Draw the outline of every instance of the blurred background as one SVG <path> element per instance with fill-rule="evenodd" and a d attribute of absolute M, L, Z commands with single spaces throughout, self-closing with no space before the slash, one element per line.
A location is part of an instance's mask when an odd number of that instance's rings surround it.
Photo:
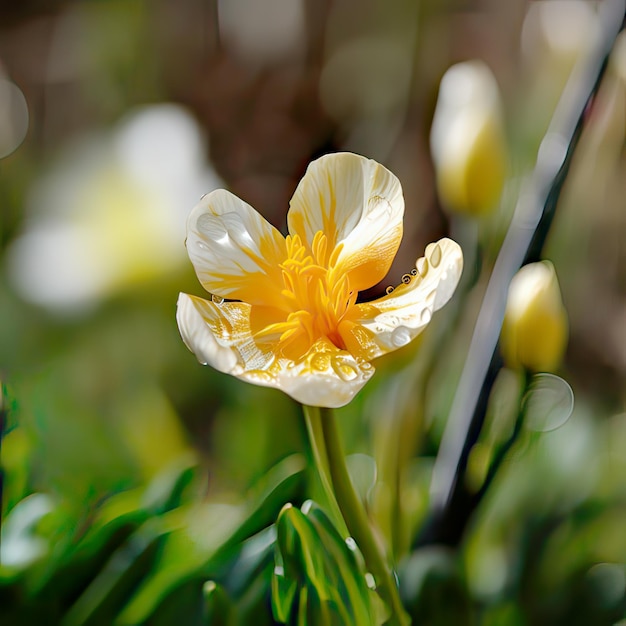
<path fill-rule="evenodd" d="M 179 338 L 174 309 L 179 290 L 203 296 L 184 247 L 186 217 L 201 195 L 221 186 L 231 189 L 285 233 L 287 204 L 309 161 L 325 153 L 347 149 L 380 161 L 400 178 L 406 199 L 405 236 L 389 277 L 366 295 L 377 296 L 402 279 L 429 242 L 447 234 L 460 239 L 475 284 L 453 299 L 445 326 L 445 349 L 419 371 L 429 371 L 422 398 L 406 398 L 396 388 L 407 384 L 417 354 L 412 347 L 382 362 L 374 382 L 341 415 L 350 451 L 372 455 L 388 411 L 416 414 L 410 434 L 411 481 L 404 495 L 410 538 L 427 509 L 428 477 L 489 273 L 512 214 L 521 181 L 529 172 L 557 101 L 577 59 L 586 54 L 598 36 L 597 3 L 580 0 L 446 0 L 95 0 L 38 2 L 31 0 L 0 6 L 0 373 L 4 419 L 2 579 L 13 624 L 28 623 L 24 606 L 39 604 L 56 616 L 74 608 L 68 623 L 79 623 L 87 581 L 52 604 L 41 599 L 62 554 L 78 543 L 113 496 L 145 489 L 173 468 L 193 468 L 189 519 L 175 523 L 197 541 L 200 561 L 222 540 L 201 538 L 207 505 L 238 506 L 247 501 L 247 490 L 275 464 L 307 449 L 298 407 L 279 392 L 251 386 L 198 365 Z M 616 623 L 622 615 L 626 576 L 626 246 L 626 43 L 621 38 L 592 109 L 561 197 L 546 254 L 555 263 L 569 317 L 571 341 L 560 374 L 574 390 L 574 413 L 558 430 L 524 437 L 470 526 L 459 557 L 461 577 L 483 624 Z M 502 102 L 506 148 L 506 177 L 500 205 L 480 218 L 455 215 L 437 195 L 429 137 L 441 77 L 452 64 L 481 59 L 495 75 Z M 119 612 L 134 592 L 128 591 L 114 608 Z M 144 623 L 128 616 L 115 623 Z"/>

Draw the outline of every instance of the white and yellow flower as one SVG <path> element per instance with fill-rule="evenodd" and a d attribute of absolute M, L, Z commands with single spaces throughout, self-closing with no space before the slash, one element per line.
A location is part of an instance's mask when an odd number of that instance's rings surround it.
<path fill-rule="evenodd" d="M 180 293 L 177 320 L 184 342 L 201 362 L 252 383 L 279 388 L 302 404 L 339 408 L 349 402 L 375 372 L 371 360 L 407 344 L 423 330 L 434 312 L 448 301 L 455 289 L 462 270 L 462 254 L 458 244 L 446 238 L 429 245 L 408 281 L 383 297 L 368 303 L 357 303 L 358 293 L 377 284 L 387 273 L 401 241 L 404 204 L 400 183 L 392 173 L 372 160 L 348 153 L 328 155 L 312 162 L 292 197 L 288 218 L 289 235 L 284 237 L 249 205 L 223 189 L 204 196 L 188 218 L 188 253 L 201 283 L 212 296 L 210 300 Z"/>

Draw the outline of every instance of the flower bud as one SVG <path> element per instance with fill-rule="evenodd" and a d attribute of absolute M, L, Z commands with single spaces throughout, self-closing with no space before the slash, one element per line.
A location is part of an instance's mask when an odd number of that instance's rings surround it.
<path fill-rule="evenodd" d="M 568 334 L 568 323 L 554 267 L 550 262 L 544 261 L 523 266 L 510 283 L 501 337 L 501 348 L 506 364 L 511 367 L 523 367 L 531 371 L 551 371 L 557 368 L 563 356 L 566 347 Z"/>
<path fill-rule="evenodd" d="M 451 210 L 474 216 L 487 214 L 496 207 L 502 191 L 506 174 L 507 152 L 500 95 L 497 83 L 489 68 L 481 61 L 469 61 L 452 66 L 442 78 L 431 130 L 430 140 L 439 196 L 445 207 Z"/>

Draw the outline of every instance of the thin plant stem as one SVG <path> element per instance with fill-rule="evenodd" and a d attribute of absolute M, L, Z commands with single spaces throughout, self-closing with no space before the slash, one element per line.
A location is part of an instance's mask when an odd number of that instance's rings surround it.
<path fill-rule="evenodd" d="M 509 437 L 501 446 L 495 455 L 492 461 L 483 483 L 475 497 L 476 505 L 482 500 L 494 481 L 504 461 L 514 444 L 518 441 L 527 413 L 527 397 L 531 386 L 532 376 L 528 370 L 524 369 L 521 373 L 521 377 L 519 395 L 519 407 L 514 426 L 513 431 Z"/>
<path fill-rule="evenodd" d="M 340 530 L 346 530 L 343 516 L 340 509 L 332 486 L 327 453 L 322 428 L 320 408 L 311 406 L 303 405 L 303 412 L 309 441 L 316 470 L 334 522 L 341 527 Z"/>
<path fill-rule="evenodd" d="M 320 460 L 325 454 L 327 465 L 322 462 L 318 464 L 320 475 L 328 471 L 335 498 L 349 532 L 356 542 L 363 555 L 366 566 L 373 576 L 382 599 L 388 604 L 391 614 L 388 624 L 395 626 L 408 626 L 410 620 L 403 608 L 394 578 L 381 547 L 375 538 L 364 507 L 355 489 L 348 472 L 344 453 L 334 415 L 330 409 L 306 407 L 304 414 L 318 412 L 320 429 L 316 426 L 308 431 L 317 439 L 321 433 L 321 441 L 312 442 L 312 447 L 318 449 Z"/>

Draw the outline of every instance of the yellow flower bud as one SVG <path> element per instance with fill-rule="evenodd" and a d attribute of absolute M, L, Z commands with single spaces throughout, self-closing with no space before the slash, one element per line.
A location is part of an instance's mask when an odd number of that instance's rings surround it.
<path fill-rule="evenodd" d="M 568 335 L 568 323 L 554 266 L 548 260 L 523 266 L 512 279 L 509 289 L 501 338 L 501 348 L 506 364 L 512 367 L 524 367 L 532 371 L 551 371 L 557 368 L 563 356 L 566 347 Z"/>
<path fill-rule="evenodd" d="M 453 65 L 442 78 L 430 138 L 432 155 L 435 168 L 438 192 L 442 203 L 450 210 L 475 216 L 486 214 L 496 207 L 503 188 L 507 167 L 507 152 L 500 94 L 495 78 L 487 66 L 478 60 Z"/>

